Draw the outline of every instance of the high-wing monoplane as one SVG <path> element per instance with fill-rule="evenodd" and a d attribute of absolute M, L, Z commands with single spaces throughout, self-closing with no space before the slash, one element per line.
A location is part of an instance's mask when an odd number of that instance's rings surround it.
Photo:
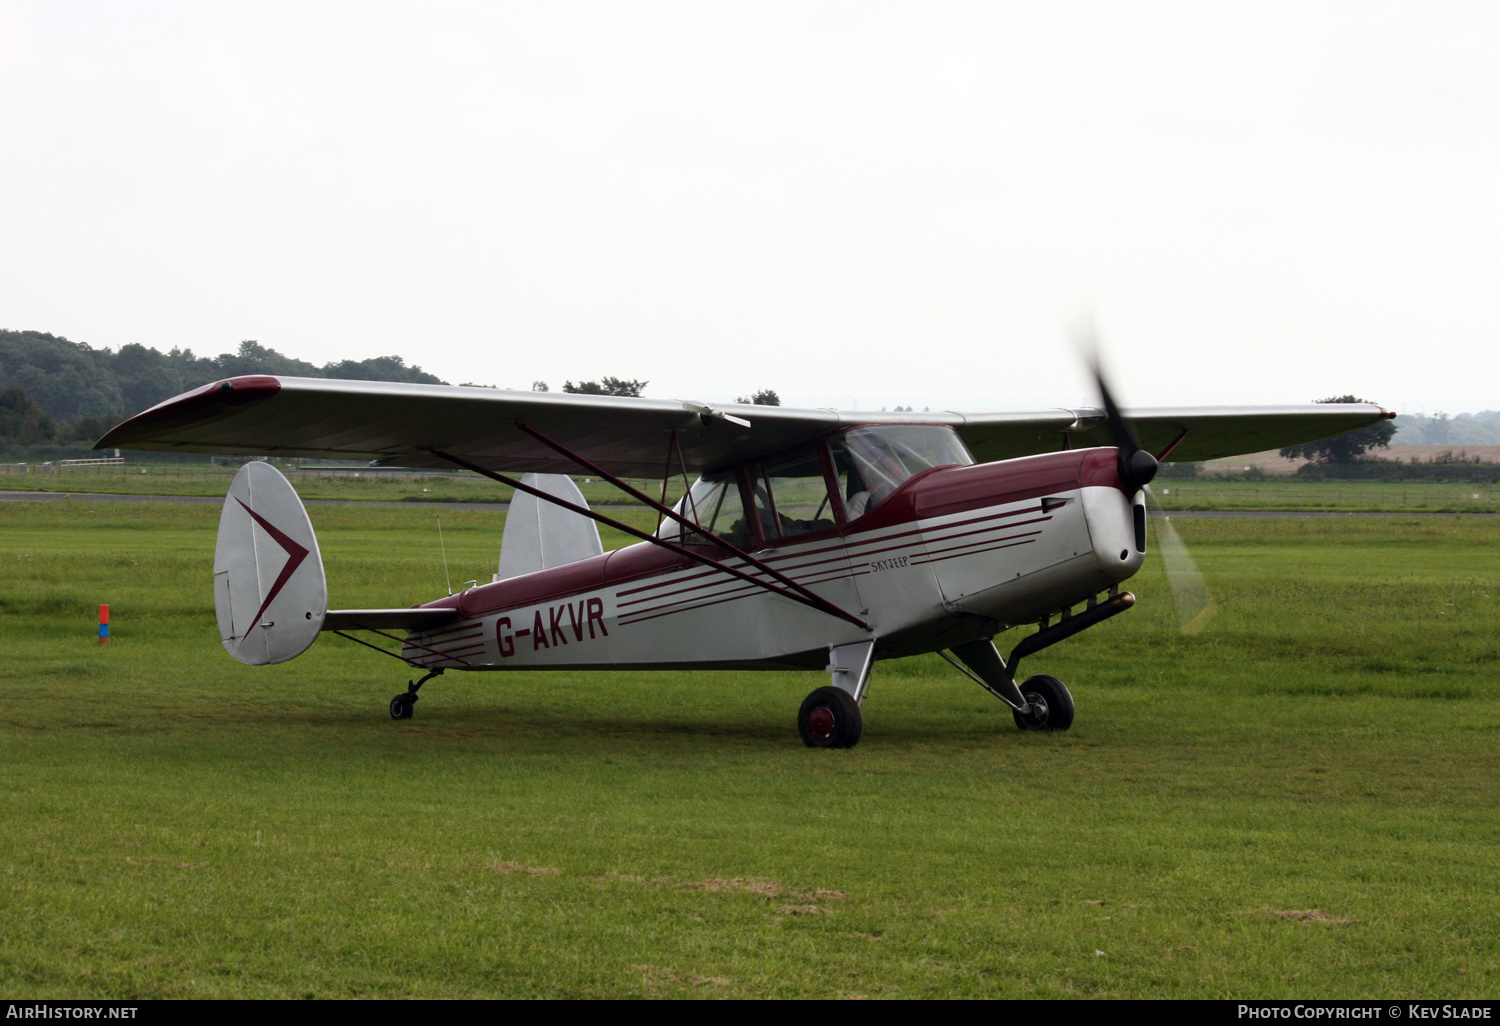
<path fill-rule="evenodd" d="M 1313 441 L 1395 416 L 1371 404 L 1120 410 L 1100 378 L 1101 407 L 1004 413 L 870 413 L 291 377 L 248 376 L 219 381 L 164 402 L 111 429 L 96 447 L 370 461 L 381 466 L 462 468 L 514 488 L 493 581 L 410 608 L 332 610 L 312 524 L 290 483 L 269 462 L 249 461 L 234 478 L 221 516 L 213 580 L 218 627 L 225 648 L 244 664 L 274 664 L 300 655 L 325 630 L 378 648 L 425 673 L 389 702 L 393 719 L 411 717 L 421 685 L 447 670 L 573 670 L 633 668 L 803 669 L 828 672 L 831 682 L 809 693 L 797 716 L 800 738 L 811 747 L 852 747 L 863 732 L 861 707 L 877 660 L 937 651 L 1010 708 L 1021 729 L 1066 730 L 1075 715 L 1070 690 L 1052 675 L 1016 679 L 1019 661 L 1130 608 L 1135 598 L 1120 586 L 1141 568 L 1147 549 L 1146 489 L 1162 460 L 1199 461 Z M 568 474 L 600 477 L 658 514 L 657 530 L 643 531 L 588 506 Z M 605 554 L 594 522 L 606 523 L 640 540 Z M 1039 626 L 1003 658 L 992 639 L 1027 623 Z M 661 479 L 654 497 L 625 480 Z M 680 480 L 681 500 L 665 504 Z"/>

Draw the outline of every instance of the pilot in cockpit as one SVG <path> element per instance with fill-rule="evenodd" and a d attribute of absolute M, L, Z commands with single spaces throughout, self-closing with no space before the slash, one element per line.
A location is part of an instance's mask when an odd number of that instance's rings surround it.
<path fill-rule="evenodd" d="M 874 439 L 866 439 L 861 452 L 855 452 L 849 483 L 851 493 L 846 502 L 846 515 L 849 520 L 856 519 L 880 503 L 911 475 L 895 455 L 881 444 L 870 444 Z"/>

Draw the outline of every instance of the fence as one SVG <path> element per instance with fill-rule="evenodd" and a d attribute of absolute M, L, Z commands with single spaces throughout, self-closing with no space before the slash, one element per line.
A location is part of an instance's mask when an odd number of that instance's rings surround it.
<path fill-rule="evenodd" d="M 0 473 L 9 474 L 52 473 L 66 472 L 76 470 L 94 470 L 110 467 L 123 467 L 126 459 L 117 457 L 109 458 L 76 459 L 26 463 L 0 464 Z"/>
<path fill-rule="evenodd" d="M 128 466 L 124 457 L 49 461 L 45 462 L 0 464 L 0 475 L 48 474 L 81 471 L 99 472 L 114 469 L 122 476 L 150 475 L 154 477 L 221 479 L 231 477 L 244 461 L 213 465 L 195 464 L 139 464 Z M 470 475 L 460 471 L 381 468 L 314 467 L 310 468 L 282 467 L 282 472 L 289 478 L 355 479 L 374 480 L 446 480 L 467 479 Z"/>
<path fill-rule="evenodd" d="M 1241 508 L 1356 507 L 1398 510 L 1441 507 L 1446 509 L 1500 507 L 1500 488 L 1445 484 L 1364 483 L 1328 486 L 1291 480 L 1262 483 L 1181 483 L 1168 479 L 1157 481 L 1152 490 L 1165 510 L 1199 507 Z M 55 460 L 47 462 L 0 464 L 0 475 L 86 473 L 119 479 L 149 477 L 227 482 L 245 461 L 228 459 L 219 464 L 138 463 L 127 466 L 124 458 Z M 399 482 L 476 482 L 476 478 L 468 472 L 427 469 L 281 465 L 282 472 L 289 478 Z M 597 495 L 589 488 L 590 501 L 621 501 L 611 489 Z M 636 482 L 649 495 L 661 487 L 658 480 Z M 579 485 L 590 488 L 590 478 L 577 478 Z"/>
<path fill-rule="evenodd" d="M 1293 483 L 1271 486 L 1204 486 L 1157 482 L 1153 491 L 1161 505 L 1168 509 L 1211 504 L 1216 505 L 1235 504 L 1264 506 L 1286 505 L 1305 506 L 1318 505 L 1337 506 L 1356 504 L 1397 509 L 1463 505 L 1479 506 L 1500 504 L 1500 492 L 1492 488 L 1449 488 L 1378 486 L 1322 488 Z"/>

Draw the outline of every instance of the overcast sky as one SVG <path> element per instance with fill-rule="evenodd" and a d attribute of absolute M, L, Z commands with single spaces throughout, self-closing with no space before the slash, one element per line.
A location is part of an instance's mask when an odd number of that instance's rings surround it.
<path fill-rule="evenodd" d="M 1408 411 L 1500 409 L 1500 4 L 1256 3 L 612 3 L 26 2 L 0 2 L 0 327 L 49 331 L 100 347 L 136 342 L 215 355 L 248 338 L 312 362 L 398 354 L 446 379 L 518 387 L 609 374 L 650 380 L 648 394 L 720 400 L 771 386 L 788 405 L 996 409 L 1093 403 L 1091 388 L 1060 328 L 1067 310 L 1093 304 L 1124 401 L 1134 405 L 1297 402 L 1348 391 Z"/>

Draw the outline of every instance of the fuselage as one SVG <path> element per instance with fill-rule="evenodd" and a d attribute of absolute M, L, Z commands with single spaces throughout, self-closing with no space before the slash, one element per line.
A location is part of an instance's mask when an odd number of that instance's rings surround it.
<path fill-rule="evenodd" d="M 875 638 L 877 659 L 945 649 L 1049 616 L 1116 585 L 1136 573 L 1146 554 L 1143 499 L 1120 482 L 1117 449 L 1096 447 L 975 465 L 932 467 L 905 480 L 872 509 L 853 517 L 837 502 L 829 520 L 813 520 L 807 533 L 771 538 L 755 530 L 751 555 L 869 625 L 869 631 L 649 542 L 463 591 L 427 605 L 458 609 L 460 619 L 439 629 L 409 633 L 402 656 L 419 667 L 466 669 L 561 669 L 595 667 L 825 668 L 830 648 Z M 705 556 L 759 577 L 763 572 L 699 539 Z M 753 508 L 756 478 L 741 475 L 739 486 Z"/>

